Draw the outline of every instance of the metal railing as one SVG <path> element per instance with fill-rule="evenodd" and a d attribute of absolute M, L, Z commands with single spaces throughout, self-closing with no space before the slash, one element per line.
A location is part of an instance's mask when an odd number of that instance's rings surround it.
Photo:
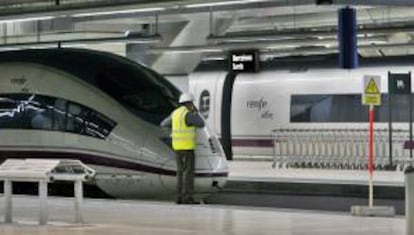
<path fill-rule="evenodd" d="M 273 143 L 273 168 L 323 168 L 346 169 L 368 169 L 368 137 L 369 133 L 368 129 L 294 129 L 277 129 L 272 131 Z M 374 129 L 374 168 L 380 170 L 385 169 L 390 165 L 389 158 L 389 134 L 388 129 Z M 393 164 L 397 169 L 402 170 L 409 161 L 409 150 L 404 148 L 405 141 L 409 141 L 409 130 L 394 129 L 392 138 L 393 142 Z"/>

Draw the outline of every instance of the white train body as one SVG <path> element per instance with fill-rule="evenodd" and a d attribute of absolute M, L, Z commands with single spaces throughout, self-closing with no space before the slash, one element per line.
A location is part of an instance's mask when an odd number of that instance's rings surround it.
<path fill-rule="evenodd" d="M 284 128 L 303 128 L 307 129 L 334 128 L 338 129 L 343 128 L 368 128 L 368 121 L 341 121 L 341 117 L 336 117 L 335 121 L 324 122 L 323 118 L 315 121 L 296 121 L 291 119 L 295 112 L 302 112 L 302 109 L 310 108 L 308 103 L 304 103 L 302 108 L 300 103 L 291 99 L 295 96 L 304 96 L 354 95 L 352 104 L 360 105 L 360 95 L 363 90 L 363 75 L 376 75 L 381 76 L 381 93 L 388 93 L 388 71 L 395 73 L 406 73 L 413 69 L 413 66 L 403 66 L 372 66 L 349 70 L 330 68 L 309 69 L 304 71 L 292 71 L 288 69 L 269 70 L 258 73 L 241 73 L 236 75 L 233 87 L 231 103 L 231 123 L 232 151 L 234 155 L 249 155 L 256 156 L 273 155 L 272 130 Z M 221 112 L 224 81 L 227 73 L 223 72 L 197 72 L 189 76 L 190 91 L 198 98 L 204 90 L 209 90 L 211 99 L 207 121 L 220 136 L 222 132 L 221 127 Z M 329 116 L 330 108 L 342 104 L 332 104 L 333 100 L 329 102 L 320 102 L 318 112 L 326 112 Z M 393 124 L 393 128 L 402 129 L 408 129 L 408 122 L 398 122 Z M 375 128 L 387 128 L 388 124 L 385 120 L 375 123 Z M 386 107 L 381 106 L 381 120 L 384 120 L 384 116 L 387 111 Z M 343 113 L 349 110 L 350 102 L 344 102 Z M 368 113 L 365 109 L 359 113 L 368 120 Z M 308 115 L 318 116 L 313 113 Z M 354 99 L 358 96 L 358 100 Z M 383 103 L 387 101 L 383 99 Z"/>
<path fill-rule="evenodd" d="M 43 62 L 28 62 L 13 58 L 12 62 L 0 61 L 0 128 L 2 132 L 0 136 L 0 156 L 2 161 L 8 158 L 70 158 L 79 159 L 97 171 L 94 183 L 110 196 L 127 198 L 146 197 L 173 197 L 175 191 L 176 169 L 175 153 L 164 141 L 168 134 L 168 130 L 163 130 L 156 124 L 144 120 L 102 90 L 63 70 L 58 69 L 55 65 L 47 66 Z M 217 190 L 215 186 L 223 186 L 228 172 L 226 160 L 215 136 L 210 134 L 205 130 L 199 130 L 197 142 L 198 142 L 195 178 L 195 191 L 200 197 Z M 30 54 L 40 52 L 26 51 Z M 82 54 L 82 50 L 74 52 Z M 100 120 L 95 122 L 89 120 Z"/>

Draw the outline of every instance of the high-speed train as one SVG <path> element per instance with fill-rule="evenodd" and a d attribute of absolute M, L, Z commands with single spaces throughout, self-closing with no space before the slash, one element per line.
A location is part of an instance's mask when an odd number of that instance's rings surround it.
<path fill-rule="evenodd" d="M 368 107 L 361 104 L 361 94 L 363 90 L 363 75 L 374 75 L 381 76 L 382 80 L 380 89 L 382 94 L 382 105 L 375 109 L 376 128 L 388 128 L 388 72 L 397 73 L 407 73 L 414 69 L 414 57 L 400 57 L 361 59 L 359 68 L 350 70 L 338 68 L 336 56 L 316 56 L 318 57 L 280 59 L 262 64 L 262 70 L 257 73 L 228 73 L 226 64 L 205 64 L 200 66 L 195 73 L 189 75 L 189 90 L 198 98 L 196 102 L 210 126 L 221 137 L 226 153 L 237 155 L 273 155 L 272 130 L 287 128 L 304 128 L 308 129 L 329 128 L 368 128 Z M 393 128 L 408 129 L 409 111 L 408 95 L 392 95 L 392 102 Z"/>
<path fill-rule="evenodd" d="M 159 127 L 159 123 L 176 108 L 180 92 L 163 77 L 146 67 L 119 56 L 107 53 L 80 49 L 41 49 L 4 52 L 0 53 L 0 163 L 8 158 L 58 158 L 78 159 L 96 170 L 96 175 L 92 182 L 109 195 L 124 198 L 151 197 L 165 198 L 173 197 L 175 191 L 176 165 L 175 155 L 168 140 L 169 131 Z M 198 130 L 197 139 L 195 178 L 195 192 L 200 197 L 215 191 L 225 183 L 228 172 L 227 162 L 217 137 L 206 129 Z"/>

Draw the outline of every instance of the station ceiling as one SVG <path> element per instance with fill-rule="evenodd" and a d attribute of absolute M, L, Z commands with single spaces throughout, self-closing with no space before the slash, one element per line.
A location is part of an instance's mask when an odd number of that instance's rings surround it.
<path fill-rule="evenodd" d="M 128 55 L 149 65 L 161 72 L 170 74 L 190 73 L 201 60 L 225 59 L 228 50 L 247 48 L 260 49 L 263 60 L 276 57 L 337 53 L 337 10 L 348 5 L 357 9 L 359 55 L 366 57 L 378 57 L 414 54 L 414 0 L 326 0 L 320 2 L 329 4 L 317 5 L 315 0 L 228 0 L 224 1 L 204 0 L 39 0 L 1 0 L 0 5 L 0 50 L 19 48 L 46 47 L 56 46 L 58 41 L 63 46 L 79 46 L 110 51 L 124 55 Z"/>

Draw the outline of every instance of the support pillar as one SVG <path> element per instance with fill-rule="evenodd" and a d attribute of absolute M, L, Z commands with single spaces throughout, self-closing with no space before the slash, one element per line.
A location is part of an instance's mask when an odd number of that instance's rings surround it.
<path fill-rule="evenodd" d="M 4 188 L 5 206 L 5 223 L 11 223 L 13 222 L 12 217 L 13 216 L 12 211 L 12 181 L 5 179 L 4 182 Z"/>
<path fill-rule="evenodd" d="M 412 167 L 408 167 L 405 171 L 405 205 L 406 231 L 406 235 L 414 235 L 414 222 L 413 224 L 414 216 L 414 168 Z"/>
<path fill-rule="evenodd" d="M 83 218 L 83 213 L 82 209 L 83 201 L 83 183 L 81 180 L 77 180 L 74 185 L 75 199 L 75 223 L 80 223 L 78 224 L 84 223 Z"/>
<path fill-rule="evenodd" d="M 48 182 L 45 180 L 41 180 L 43 181 L 39 181 L 39 194 L 40 206 L 39 219 L 39 223 L 40 225 L 44 225 L 47 223 L 48 219 L 47 199 L 48 189 Z"/>

